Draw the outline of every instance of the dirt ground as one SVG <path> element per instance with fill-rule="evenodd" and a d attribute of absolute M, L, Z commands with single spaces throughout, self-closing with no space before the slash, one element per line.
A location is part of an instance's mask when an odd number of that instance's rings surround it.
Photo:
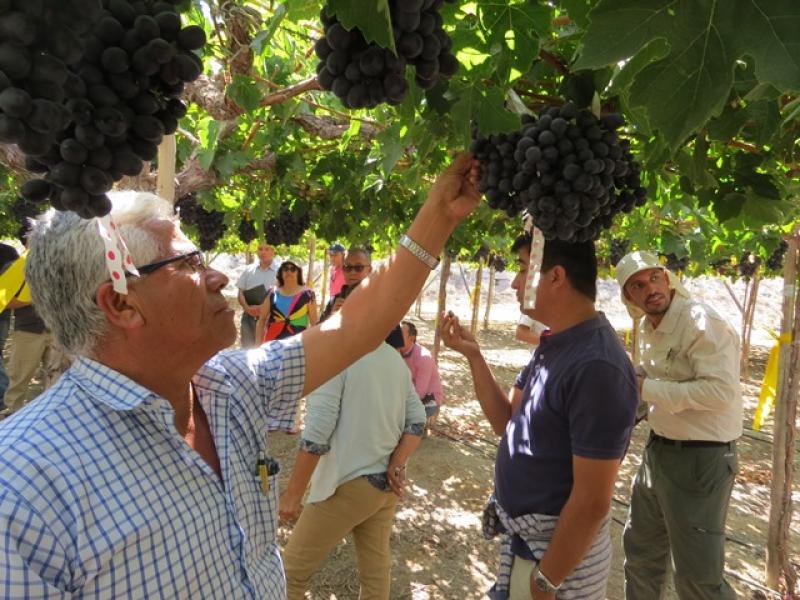
<path fill-rule="evenodd" d="M 445 349 L 439 359 L 447 400 L 435 429 L 411 459 L 409 470 L 410 486 L 406 497 L 399 506 L 392 539 L 392 599 L 432 599 L 463 600 L 483 598 L 492 581 L 497 562 L 497 543 L 483 539 L 480 532 L 480 513 L 492 487 L 494 456 L 498 439 L 487 426 L 474 395 L 466 363 L 459 356 Z M 740 472 L 734 488 L 728 520 L 727 566 L 728 577 L 741 599 L 768 598 L 757 584 L 763 579 L 771 470 L 771 420 L 760 433 L 747 430 L 739 443 Z M 623 599 L 623 582 L 621 536 L 631 481 L 638 466 L 647 429 L 639 425 L 622 467 L 615 494 L 612 529 L 615 551 L 607 597 L 612 600 Z M 314 600 L 350 600 L 358 597 L 358 582 L 352 541 L 348 538 L 338 546 L 312 581 L 311 596 Z M 513 339 L 514 323 L 507 320 L 491 323 L 489 330 L 479 330 L 479 340 L 495 376 L 510 387 L 519 369 L 527 360 L 531 350 Z M 768 350 L 764 345 L 752 347 L 750 377 L 742 382 L 746 405 L 745 427 L 751 424 Z M 282 463 L 282 485 L 291 471 L 298 437 L 275 433 L 270 440 L 271 450 Z M 425 301 L 421 319 L 415 319 L 420 333 L 420 341 L 430 347 L 433 335 L 433 302 Z M 280 530 L 280 542 L 285 545 L 292 528 L 284 524 Z M 792 526 L 793 552 L 798 555 L 798 525 Z M 36 380 L 30 388 L 30 398 L 38 394 L 42 387 Z M 501 319 L 514 311 L 497 310 Z M 673 591 L 666 598 L 676 598 Z"/>
<path fill-rule="evenodd" d="M 474 395 L 466 362 L 446 349 L 439 359 L 447 400 L 435 430 L 425 439 L 409 464 L 410 492 L 399 507 L 392 539 L 393 566 L 391 599 L 435 599 L 460 600 L 483 598 L 492 581 L 497 561 L 497 542 L 484 540 L 480 532 L 480 513 L 492 487 L 494 456 L 498 439 L 486 424 Z M 730 581 L 742 599 L 763 598 L 756 584 L 762 580 L 768 519 L 771 445 L 767 442 L 772 422 L 760 432 L 746 431 L 738 446 L 741 469 L 735 485 L 728 520 L 727 567 Z M 621 539 L 631 481 L 639 464 L 647 429 L 638 427 L 622 467 L 614 498 L 612 533 L 616 549 L 606 598 L 613 600 L 623 599 L 623 580 Z M 314 600 L 355 599 L 359 595 L 353 543 L 349 538 L 338 546 L 312 582 L 311 596 Z M 491 330 L 479 332 L 479 339 L 495 375 L 506 384 L 512 384 L 519 368 L 503 356 L 527 357 L 527 349 L 514 339 L 511 323 L 496 323 Z M 742 382 L 745 393 L 746 425 L 750 425 L 767 356 L 764 348 L 753 349 L 751 378 Z M 282 476 L 288 478 L 298 437 L 275 433 L 271 441 L 273 452 L 282 460 Z M 431 343 L 433 322 L 416 319 L 423 343 Z M 291 526 L 281 526 L 281 542 L 287 540 Z M 797 527 L 793 527 L 794 549 L 797 553 Z M 677 598 L 671 590 L 666 598 Z"/>

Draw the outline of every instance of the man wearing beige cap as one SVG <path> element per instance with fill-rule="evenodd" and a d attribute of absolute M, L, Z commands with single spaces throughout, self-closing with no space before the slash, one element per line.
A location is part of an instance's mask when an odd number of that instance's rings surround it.
<path fill-rule="evenodd" d="M 726 514 L 737 468 L 736 440 L 742 433 L 742 402 L 739 381 L 739 339 L 734 329 L 710 307 L 691 298 L 676 276 L 662 267 L 654 254 L 636 251 L 625 256 L 615 268 L 623 301 L 632 317 L 643 317 L 640 327 L 640 363 L 636 367 L 639 388 L 651 431 L 639 470 L 633 483 L 629 516 L 624 532 L 626 600 L 648 600 L 661 597 L 669 558 L 673 569 L 676 590 L 680 599 L 733 599 L 737 595 L 723 577 Z"/>

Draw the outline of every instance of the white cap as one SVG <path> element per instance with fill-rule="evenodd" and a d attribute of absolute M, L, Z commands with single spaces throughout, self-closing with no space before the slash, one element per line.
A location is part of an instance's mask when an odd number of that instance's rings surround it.
<path fill-rule="evenodd" d="M 615 275 L 620 287 L 621 299 L 633 319 L 644 317 L 644 311 L 628 300 L 624 293 L 624 284 L 634 275 L 642 271 L 657 268 L 664 270 L 669 284 L 669 288 L 675 290 L 677 294 L 686 297 L 690 296 L 680 282 L 677 276 L 669 271 L 660 263 L 658 258 L 655 254 L 644 251 L 636 251 L 625 255 L 619 262 L 615 268 Z"/>

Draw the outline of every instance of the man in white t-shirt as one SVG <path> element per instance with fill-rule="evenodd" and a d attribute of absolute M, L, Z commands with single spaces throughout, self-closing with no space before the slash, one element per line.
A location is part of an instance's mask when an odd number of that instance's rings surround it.
<path fill-rule="evenodd" d="M 249 348 L 257 345 L 255 340 L 256 324 L 259 314 L 260 307 L 267 295 L 270 288 L 274 286 L 278 269 L 275 265 L 275 248 L 263 241 L 259 246 L 257 252 L 259 261 L 245 268 L 236 284 L 239 290 L 238 300 L 243 309 L 241 324 L 241 348 Z"/>

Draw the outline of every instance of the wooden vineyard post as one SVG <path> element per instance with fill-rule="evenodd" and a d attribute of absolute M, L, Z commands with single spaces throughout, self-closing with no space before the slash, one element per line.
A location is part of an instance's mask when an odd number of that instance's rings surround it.
<path fill-rule="evenodd" d="M 798 381 L 800 366 L 800 348 L 798 344 L 798 326 L 800 322 L 800 298 L 797 293 L 799 241 L 798 236 L 800 229 L 796 228 L 789 240 L 784 266 L 784 288 L 782 310 L 781 336 L 791 335 L 791 342 L 780 345 L 780 361 L 775 403 L 772 475 L 770 494 L 770 512 L 767 538 L 766 585 L 776 590 L 782 573 L 785 578 L 787 597 L 794 597 L 795 579 L 794 569 L 790 562 L 789 531 L 792 515 L 792 490 L 794 466 Z"/>
<path fill-rule="evenodd" d="M 316 250 L 316 237 L 312 234 L 308 241 L 308 256 L 307 279 L 306 277 L 307 287 L 313 290 L 314 286 L 314 265 Z"/>
<path fill-rule="evenodd" d="M 174 205 L 175 199 L 176 144 L 175 134 L 170 135 L 165 135 L 161 144 L 159 145 L 157 159 L 158 168 L 156 186 L 156 194 Z"/>
<path fill-rule="evenodd" d="M 490 266 L 488 287 L 487 290 L 487 296 L 483 324 L 483 329 L 489 329 L 490 312 L 492 306 L 495 282 L 496 272 L 493 260 Z"/>
<path fill-rule="evenodd" d="M 329 273 L 330 264 L 329 259 L 329 255 L 327 251 L 324 256 L 323 263 L 323 269 L 321 286 L 320 301 L 319 305 L 321 309 L 325 306 L 327 298 Z"/>
<path fill-rule="evenodd" d="M 441 338 L 439 330 L 440 317 L 446 306 L 447 290 L 447 286 L 450 274 L 451 266 L 451 258 L 448 252 L 445 250 L 440 267 L 440 281 L 437 308 L 435 320 L 433 351 L 433 359 L 438 362 L 438 357 L 441 344 Z"/>
<path fill-rule="evenodd" d="M 425 288 L 423 288 L 418 295 L 416 300 L 415 307 L 415 315 L 417 319 L 421 318 L 422 307 L 423 297 L 425 290 Z"/>
<path fill-rule="evenodd" d="M 749 359 L 750 343 L 752 332 L 752 328 L 760 283 L 760 270 L 756 270 L 751 281 L 747 283 L 744 304 L 744 311 L 742 317 L 742 328 L 741 347 L 740 368 L 741 376 L 746 379 L 749 377 Z"/>
<path fill-rule="evenodd" d="M 479 318 L 479 313 L 483 266 L 484 262 L 482 258 L 478 262 L 478 266 L 476 272 L 476 279 L 473 294 L 471 326 L 470 331 L 474 336 L 476 332 Z"/>

